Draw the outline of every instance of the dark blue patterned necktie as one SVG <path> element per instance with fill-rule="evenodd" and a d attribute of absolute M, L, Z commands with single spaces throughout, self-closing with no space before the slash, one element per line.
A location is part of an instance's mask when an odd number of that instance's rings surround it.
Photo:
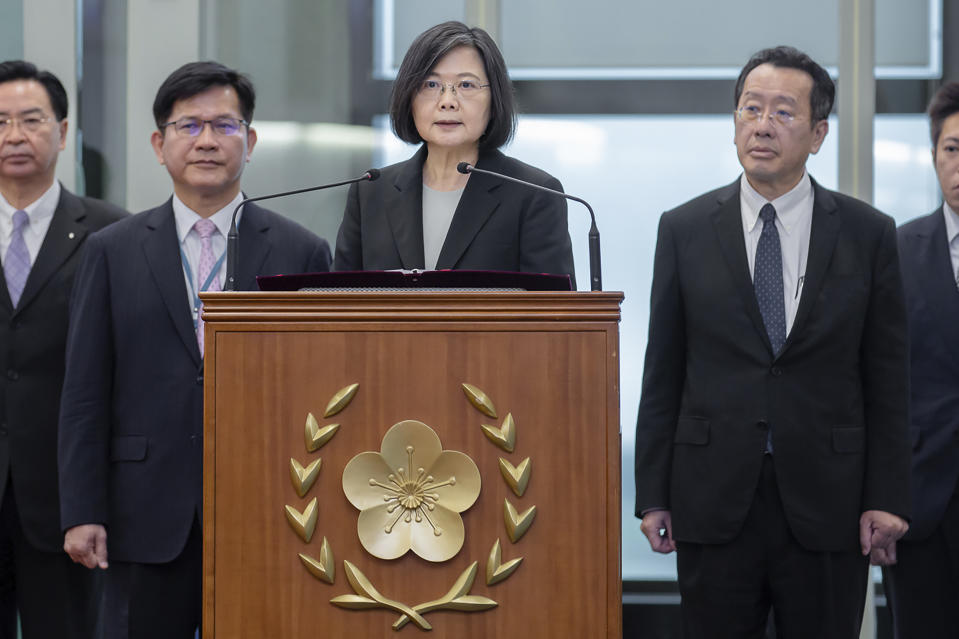
<path fill-rule="evenodd" d="M 760 216 L 763 221 L 763 228 L 756 248 L 754 271 L 754 288 L 760 310 L 774 354 L 778 356 L 786 337 L 786 331 L 782 255 L 779 236 L 775 225 L 776 213 L 774 206 L 767 203 L 761 209 Z"/>

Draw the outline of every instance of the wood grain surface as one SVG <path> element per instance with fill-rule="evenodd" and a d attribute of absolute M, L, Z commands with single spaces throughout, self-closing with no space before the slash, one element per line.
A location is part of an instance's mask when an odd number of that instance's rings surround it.
<path fill-rule="evenodd" d="M 383 595 L 412 606 L 443 596 L 472 560 L 480 563 L 472 594 L 489 597 L 500 604 L 488 612 L 427 612 L 434 637 L 612 638 L 621 636 L 620 519 L 620 447 L 618 401 L 618 293 L 433 293 L 215 293 L 204 296 L 206 329 L 203 637 L 213 638 L 418 636 L 422 632 L 412 623 L 397 632 L 390 627 L 399 615 L 389 610 L 353 611 L 332 606 L 330 598 L 353 593 L 344 574 L 343 559 L 355 564 Z M 357 537 L 357 510 L 347 501 L 342 488 L 342 469 L 356 453 L 378 449 L 389 427 L 407 418 L 422 421 L 438 432 L 444 448 L 466 452 L 479 467 L 483 483 L 479 499 L 463 516 L 467 536 L 462 550 L 450 561 L 436 565 L 409 553 L 391 562 L 378 559 L 365 552 Z M 317 531 L 308 545 L 292 531 L 284 515 L 284 504 L 301 510 L 315 496 L 319 501 Z M 323 538 L 328 539 L 336 561 L 335 584 L 325 584 L 308 573 L 297 556 L 301 551 L 318 558 Z M 507 580 L 489 587 L 485 582 L 486 559 L 497 538 L 502 545 L 504 561 L 523 556 L 523 564 Z M 503 520 L 504 498 L 521 510 L 536 505 L 536 522 L 516 544 L 509 542 Z M 515 497 L 499 473 L 500 456 L 515 464 L 530 456 L 533 474 L 524 497 Z M 321 456 L 322 467 L 314 487 L 301 499 L 288 478 L 291 456 L 304 465 Z M 514 453 L 506 453 L 486 439 L 480 425 L 500 425 L 508 412 L 514 417 L 518 433 Z M 339 423 L 338 433 L 317 452 L 306 452 L 303 425 L 311 412 L 322 426 Z M 461 387 L 464 381 L 478 386 L 494 401 L 499 418 L 487 418 L 469 403 Z M 341 388 L 356 381 L 360 388 L 347 408 L 329 419 L 322 416 L 328 401 Z"/>

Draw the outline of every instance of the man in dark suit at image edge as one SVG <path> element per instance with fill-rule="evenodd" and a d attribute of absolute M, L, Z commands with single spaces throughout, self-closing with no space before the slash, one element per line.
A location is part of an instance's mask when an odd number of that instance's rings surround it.
<path fill-rule="evenodd" d="M 232 212 L 242 199 L 239 180 L 256 142 L 252 121 L 255 97 L 252 83 L 243 75 L 214 62 L 196 62 L 175 70 L 159 88 L 153 110 L 157 128 L 150 138 L 157 157 L 172 178 L 174 195 L 166 202 L 91 236 L 76 282 L 67 350 L 67 370 L 59 425 L 61 508 L 66 550 L 79 564 L 104 570 L 105 629 L 107 638 L 191 639 L 199 625 L 201 608 L 203 352 L 199 292 L 220 289 L 225 277 L 224 250 Z M 257 275 L 327 271 L 331 258 L 328 244 L 297 224 L 253 204 L 246 204 L 239 220 L 238 290 L 255 290 Z"/>
<path fill-rule="evenodd" d="M 0 404 L 0 639 L 14 639 L 18 612 L 24 639 L 71 638 L 85 639 L 93 636 L 98 591 L 96 577 L 72 563 L 62 547 L 57 476 L 57 420 L 63 376 L 69 297 L 87 235 L 127 215 L 125 211 L 104 202 L 72 194 L 55 179 L 57 159 L 67 140 L 67 94 L 59 80 L 52 74 L 24 61 L 0 62 L 0 248 L 5 276 L 0 280 Z"/>
<path fill-rule="evenodd" d="M 934 163 L 945 203 L 927 215 L 903 225 L 898 232 L 899 246 L 909 322 L 911 372 L 910 437 L 913 449 L 912 482 L 913 518 L 909 532 L 896 544 L 895 563 L 883 570 L 896 638 L 959 638 L 959 81 L 945 84 L 931 101 L 929 111 Z"/>
<path fill-rule="evenodd" d="M 788 46 L 757 52 L 743 68 L 735 88 L 735 143 L 744 174 L 734 183 L 701 196 L 661 216 L 654 266 L 648 343 L 636 437 L 636 514 L 654 551 L 666 553 L 676 550 L 682 621 L 686 638 L 762 638 L 771 607 L 779 638 L 851 639 L 859 636 L 871 550 L 887 551 L 906 530 L 909 513 L 909 449 L 907 441 L 908 371 L 905 310 L 893 220 L 861 201 L 821 188 L 804 169 L 809 154 L 817 152 L 826 136 L 835 90 L 828 73 L 806 55 Z"/>

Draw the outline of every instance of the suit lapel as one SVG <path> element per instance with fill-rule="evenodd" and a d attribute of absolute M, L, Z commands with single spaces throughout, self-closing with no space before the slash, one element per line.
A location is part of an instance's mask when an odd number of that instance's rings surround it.
<path fill-rule="evenodd" d="M 36 259 L 31 269 L 17 308 L 14 314 L 18 313 L 28 305 L 40 292 L 49 280 L 63 264 L 80 246 L 88 230 L 83 224 L 85 213 L 80 199 L 68 192 L 65 188 L 61 188 L 60 198 Z M 9 293 L 7 297 L 9 304 Z"/>
<path fill-rule="evenodd" d="M 470 176 L 453 216 L 447 235 L 437 261 L 437 269 L 453 269 L 471 244 L 479 231 L 501 202 L 492 192 L 502 185 L 502 181 L 492 177 L 475 173 Z M 496 151 L 481 156 L 477 163 L 479 168 L 501 173 L 500 160 L 502 154 Z"/>
<path fill-rule="evenodd" d="M 270 251 L 270 244 L 268 240 L 270 226 L 261 208 L 254 203 L 249 203 L 244 206 L 238 230 L 239 255 L 237 262 L 237 290 L 244 291 L 258 290 L 256 276 L 263 272 L 262 267 Z"/>
<path fill-rule="evenodd" d="M 189 306 L 182 265 L 178 249 L 179 245 L 171 199 L 163 205 L 145 214 L 145 235 L 142 245 L 146 259 L 155 282 L 177 332 L 196 363 L 200 365 L 201 359 L 192 320 L 192 310 Z"/>
<path fill-rule="evenodd" d="M 2 291 L 2 295 L 0 295 L 0 309 L 2 309 L 4 317 L 11 317 L 15 309 L 12 308 L 12 303 L 6 283 L 5 275 L 0 278 L 0 291 Z"/>
<path fill-rule="evenodd" d="M 832 195 L 813 180 L 814 198 L 808 253 L 800 300 L 794 321 L 783 348 L 784 353 L 802 329 L 818 297 L 838 239 L 840 224 L 837 205 Z"/>
<path fill-rule="evenodd" d="M 917 244 L 917 256 L 919 271 L 922 275 L 919 284 L 924 290 L 924 298 L 933 302 L 928 307 L 928 311 L 936 315 L 934 325 L 939 326 L 952 326 L 959 315 L 959 289 L 956 284 L 949 252 L 949 245 L 942 208 L 941 207 L 924 221 L 922 227 L 911 239 Z M 959 357 L 959 331 L 944 331 L 944 337 Z"/>
<path fill-rule="evenodd" d="M 403 167 L 395 179 L 384 204 L 393 238 L 403 269 L 423 269 L 425 264 L 423 240 L 422 203 L 422 168 L 426 155 L 426 144 L 409 160 L 403 163 Z"/>
<path fill-rule="evenodd" d="M 760 312 L 748 266 L 740 202 L 740 187 L 738 181 L 722 191 L 719 197 L 719 208 L 713 213 L 713 221 L 723 255 L 732 275 L 734 285 L 742 299 L 745 309 L 767 349 L 772 353 L 772 347 Z"/>

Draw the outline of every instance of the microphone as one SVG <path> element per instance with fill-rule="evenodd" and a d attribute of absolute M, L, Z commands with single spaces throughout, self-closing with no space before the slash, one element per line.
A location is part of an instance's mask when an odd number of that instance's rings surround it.
<path fill-rule="evenodd" d="M 238 212 L 243 205 L 247 203 L 336 187 L 364 181 L 373 181 L 380 177 L 380 170 L 372 167 L 360 177 L 339 182 L 256 197 L 246 198 L 239 203 L 232 214 L 231 225 L 227 238 L 227 250 L 226 259 L 227 267 L 225 291 L 235 291 L 235 282 L 236 266 L 238 258 L 238 231 L 236 221 Z"/>
<path fill-rule="evenodd" d="M 473 172 L 488 175 L 528 187 L 557 195 L 581 203 L 588 209 L 591 219 L 591 225 L 588 235 L 591 291 L 602 291 L 600 245 L 600 238 L 593 209 L 585 200 L 560 191 L 491 171 L 480 169 L 466 162 L 460 162 L 457 166 L 457 171 L 463 174 L 468 174 Z"/>

